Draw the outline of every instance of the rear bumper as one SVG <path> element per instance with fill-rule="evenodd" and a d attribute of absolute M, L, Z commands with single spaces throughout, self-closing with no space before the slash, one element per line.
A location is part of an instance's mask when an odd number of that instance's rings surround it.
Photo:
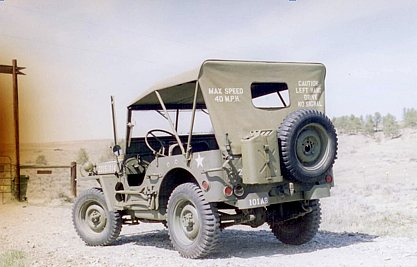
<path fill-rule="evenodd" d="M 270 191 L 265 190 L 257 192 L 252 192 L 245 194 L 245 197 L 239 198 L 232 202 L 227 203 L 240 209 L 248 209 L 252 208 L 265 207 L 274 204 L 296 201 L 316 199 L 328 197 L 330 196 L 330 192 L 331 184 L 322 184 L 313 186 L 310 190 L 306 191 L 296 191 L 289 195 L 275 195 L 271 196 Z"/>

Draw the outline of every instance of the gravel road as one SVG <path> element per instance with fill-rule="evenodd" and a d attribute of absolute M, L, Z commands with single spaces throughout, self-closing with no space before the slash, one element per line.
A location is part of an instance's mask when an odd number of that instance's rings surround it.
<path fill-rule="evenodd" d="M 321 230 L 312 241 L 301 246 L 290 246 L 277 241 L 266 225 L 256 229 L 244 226 L 237 226 L 225 229 L 221 235 L 219 248 L 210 258 L 200 260 L 184 259 L 173 249 L 170 243 L 167 232 L 161 224 L 142 224 L 135 226 L 124 226 L 120 237 L 114 245 L 103 247 L 87 247 L 76 234 L 71 223 L 71 204 L 52 206 L 39 206 L 19 204 L 0 205 L 0 251 L 4 252 L 16 250 L 25 252 L 26 263 L 30 266 L 188 266 L 252 266 L 411 266 L 417 266 L 417 244 L 416 240 L 406 238 L 380 237 L 357 233 L 335 233 Z"/>

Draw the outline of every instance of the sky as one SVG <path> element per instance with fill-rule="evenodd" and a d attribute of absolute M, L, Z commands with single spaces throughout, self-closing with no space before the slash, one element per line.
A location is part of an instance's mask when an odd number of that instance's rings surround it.
<path fill-rule="evenodd" d="M 19 66 L 26 67 L 24 76 L 19 76 L 20 138 L 22 143 L 30 143 L 112 138 L 110 95 L 115 95 L 118 132 L 120 138 L 125 135 L 126 108 L 136 97 L 158 80 L 195 68 L 206 59 L 228 59 L 297 62 L 320 62 L 326 65 L 326 113 L 330 118 L 353 114 L 357 116 L 378 113 L 384 114 L 390 113 L 401 121 L 403 108 L 417 108 L 417 0 L 377 0 L 358 1 L 326 0 L 204 1 L 200 0 L 186 1 L 139 0 L 111 1 L 53 0 L 2 0 L 0 4 L 0 65 L 12 65 L 12 59 L 17 59 Z M 13 139 L 12 130 L 3 130 L 12 125 L 11 110 L 12 89 L 11 75 L 0 74 L 0 126 L 5 141 Z"/>

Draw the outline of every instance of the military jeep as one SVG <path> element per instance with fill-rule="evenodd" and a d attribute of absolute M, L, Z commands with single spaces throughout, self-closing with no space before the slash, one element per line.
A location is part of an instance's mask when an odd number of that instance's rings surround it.
<path fill-rule="evenodd" d="M 121 156 L 121 147 L 116 144 L 113 150 L 117 156 L 113 162 L 83 165 L 86 176 L 78 180 L 97 180 L 99 186 L 82 192 L 76 199 L 73 208 L 73 223 L 78 234 L 87 245 L 98 246 L 111 244 L 119 235 L 123 224 L 137 224 L 141 222 L 160 222 L 166 226 L 173 246 L 184 258 L 200 258 L 209 255 L 218 243 L 220 231 L 226 227 L 241 224 L 257 227 L 267 223 L 276 237 L 283 243 L 295 245 L 304 244 L 312 239 L 318 230 L 321 218 L 319 199 L 330 196 L 330 189 L 334 184 L 332 168 L 337 154 L 337 136 L 333 125 L 325 115 L 325 67 L 321 64 L 207 60 L 198 68 L 154 84 L 127 107 L 127 128 L 125 142 L 125 152 Z"/>

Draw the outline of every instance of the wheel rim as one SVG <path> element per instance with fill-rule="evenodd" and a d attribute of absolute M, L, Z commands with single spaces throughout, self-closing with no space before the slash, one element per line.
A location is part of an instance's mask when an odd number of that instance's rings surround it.
<path fill-rule="evenodd" d="M 302 128 L 297 138 L 296 145 L 295 147 L 297 158 L 301 165 L 307 170 L 311 171 L 320 168 L 323 164 L 327 154 L 329 153 L 329 139 L 327 135 L 326 131 L 321 125 L 317 124 L 310 124 Z"/>
<path fill-rule="evenodd" d="M 182 200 L 176 206 L 174 212 L 174 232 L 179 239 L 183 244 L 189 245 L 193 243 L 197 237 L 200 231 L 200 221 L 197 209 L 195 207 L 190 201 Z"/>
<path fill-rule="evenodd" d="M 93 202 L 88 202 L 80 209 L 79 218 L 82 228 L 86 231 L 92 233 L 100 233 L 106 228 L 107 222 L 107 216 L 105 210 L 99 203 Z"/>

